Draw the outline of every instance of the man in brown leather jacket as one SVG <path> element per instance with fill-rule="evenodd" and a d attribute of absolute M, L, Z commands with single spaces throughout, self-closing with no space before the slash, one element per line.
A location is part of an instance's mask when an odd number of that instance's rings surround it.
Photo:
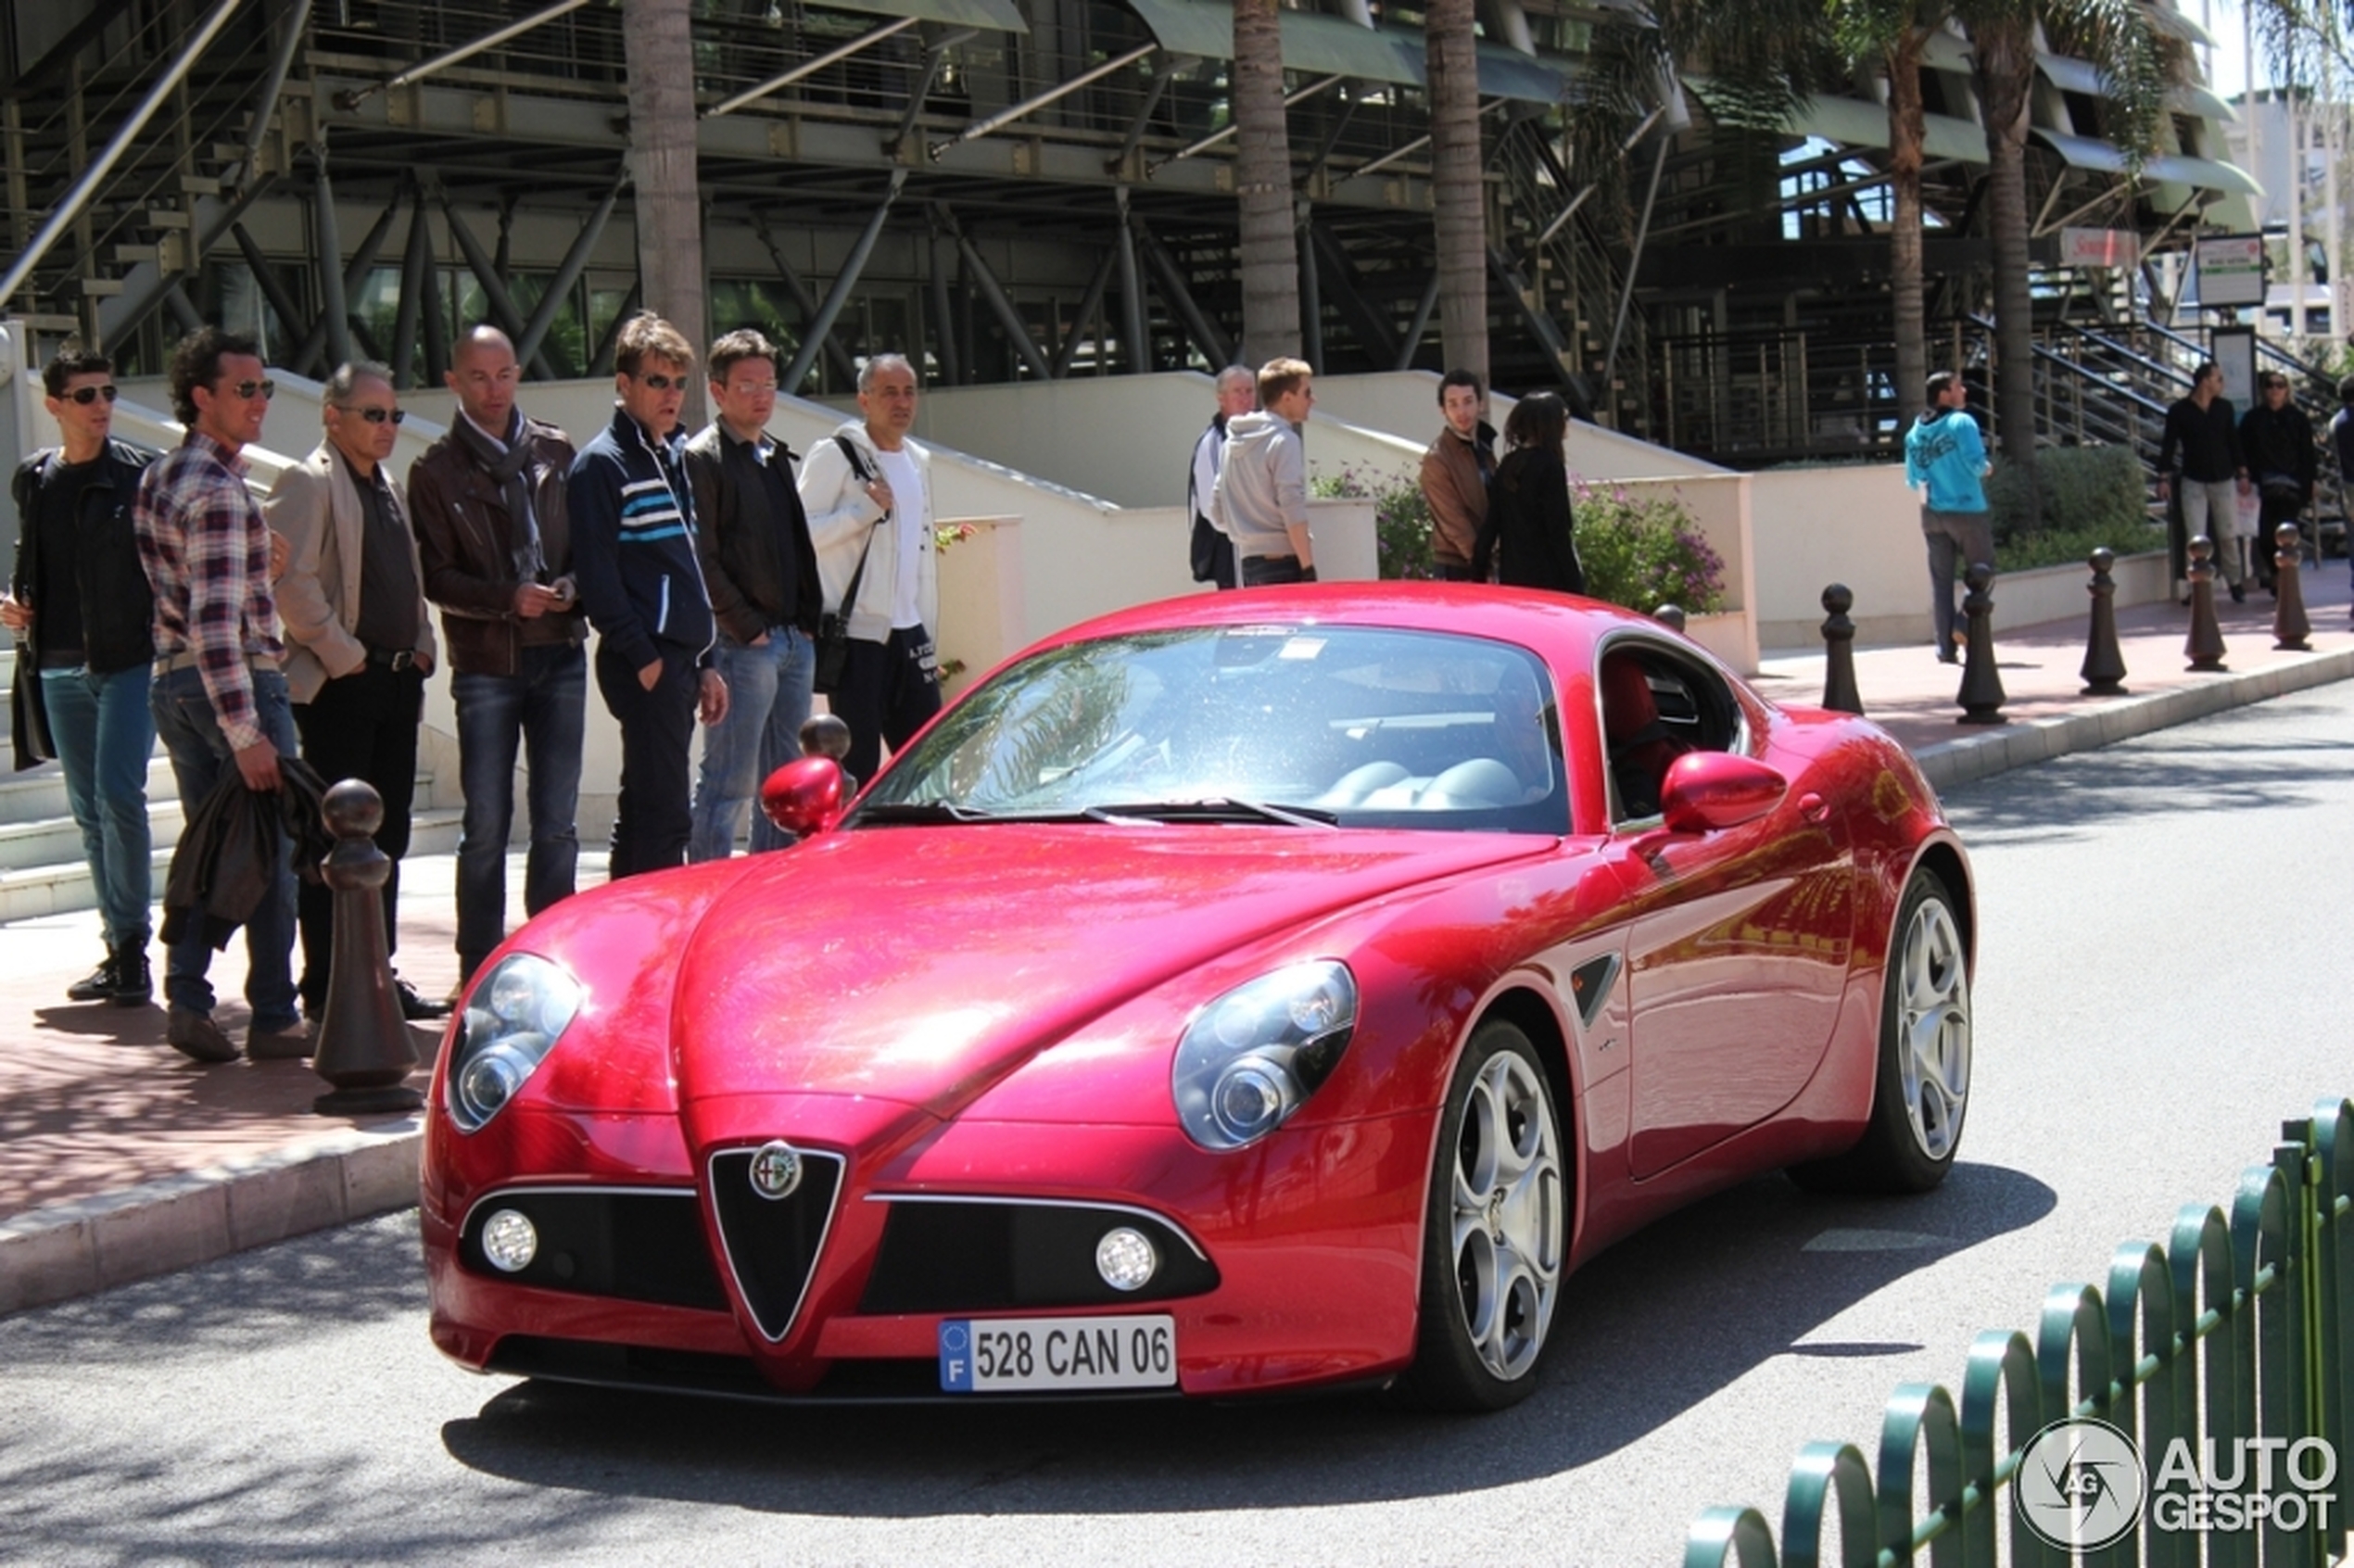
<path fill-rule="evenodd" d="M 1486 394 L 1480 376 L 1472 371 L 1459 369 L 1449 372 L 1441 380 L 1437 397 L 1446 425 L 1424 455 L 1419 480 L 1432 521 L 1431 538 L 1433 557 L 1440 579 L 1455 581 L 1473 581 L 1475 544 L 1487 512 L 1487 482 L 1495 468 L 1495 430 L 1481 418 Z"/>
<path fill-rule="evenodd" d="M 424 572 L 424 598 L 440 607 L 457 716 L 464 808 L 457 871 L 458 952 L 467 980 L 505 935 L 507 843 L 513 813 L 513 772 L 520 742 L 526 761 L 530 840 L 525 883 L 525 908 L 534 915 L 574 891 L 577 854 L 576 807 L 581 769 L 586 685 L 585 621 L 573 587 L 565 483 L 576 451 L 563 430 L 526 418 L 514 402 L 519 372 L 512 342 L 495 327 L 476 326 L 455 348 L 446 380 L 461 405 L 449 432 L 413 463 L 407 485 Z"/>

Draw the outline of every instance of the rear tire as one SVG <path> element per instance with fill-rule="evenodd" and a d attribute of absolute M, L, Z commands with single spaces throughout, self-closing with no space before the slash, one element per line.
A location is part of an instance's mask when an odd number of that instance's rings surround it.
<path fill-rule="evenodd" d="M 1399 1397 L 1419 1409 L 1487 1412 L 1513 1405 L 1532 1392 L 1559 1295 L 1566 1250 L 1566 1182 L 1560 1119 L 1542 1063 L 1525 1032 L 1509 1022 L 1494 1018 L 1476 1030 L 1450 1078 L 1428 1195 L 1416 1361 L 1398 1385 Z"/>
<path fill-rule="evenodd" d="M 1904 1195 L 1928 1192 L 1942 1183 L 1955 1157 L 1967 1112 L 1972 1057 L 1967 947 L 1943 882 L 1933 871 L 1917 868 L 1904 892 L 1884 978 L 1874 1104 L 1864 1137 L 1846 1154 L 1791 1170 L 1792 1180 L 1810 1190 Z"/>

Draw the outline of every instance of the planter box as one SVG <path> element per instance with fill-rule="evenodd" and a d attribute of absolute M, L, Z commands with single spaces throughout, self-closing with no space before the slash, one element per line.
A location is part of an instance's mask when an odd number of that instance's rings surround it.
<path fill-rule="evenodd" d="M 2020 627 L 2072 618 L 2089 613 L 2091 572 L 2089 566 L 2079 562 L 1996 576 L 1992 588 L 1995 627 Z M 2119 558 L 2111 574 L 2117 588 L 2114 605 L 2120 610 L 2166 600 L 2170 590 L 2167 552 L 2161 550 Z"/>

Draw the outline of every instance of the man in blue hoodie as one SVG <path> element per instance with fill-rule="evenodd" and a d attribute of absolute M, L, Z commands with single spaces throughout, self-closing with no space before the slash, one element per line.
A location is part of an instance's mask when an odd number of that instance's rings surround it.
<path fill-rule="evenodd" d="M 573 531 L 574 568 L 582 604 L 600 638 L 594 664 L 599 687 L 621 728 L 623 758 L 609 869 L 611 879 L 684 864 L 690 832 L 690 746 L 698 711 L 705 726 L 717 724 L 727 711 L 728 689 L 710 661 L 715 624 L 696 550 L 693 498 L 684 470 L 679 418 L 695 359 L 691 345 L 674 326 L 649 312 L 624 324 L 615 346 L 617 411 L 611 424 L 580 450 L 567 478 L 566 503 Z"/>
<path fill-rule="evenodd" d="M 1939 372 L 1928 378 L 1928 405 L 1905 437 L 1907 485 L 1926 491 L 1921 514 L 1931 581 L 1933 619 L 1939 661 L 1956 663 L 1955 588 L 1957 563 L 1964 570 L 1972 563 L 1993 564 L 1993 550 L 1990 512 L 1982 481 L 1990 467 L 1979 425 L 1967 411 L 1968 386 L 1954 372 Z"/>

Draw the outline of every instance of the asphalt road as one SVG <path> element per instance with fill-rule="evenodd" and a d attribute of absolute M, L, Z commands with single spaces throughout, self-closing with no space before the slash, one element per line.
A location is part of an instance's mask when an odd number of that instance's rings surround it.
<path fill-rule="evenodd" d="M 2162 1238 L 2183 1202 L 2227 1203 L 2242 1168 L 2267 1158 L 2281 1120 L 2354 1085 L 2341 1010 L 2354 873 L 2354 684 L 2303 694 L 1958 790 L 1948 802 L 1974 851 L 1981 880 L 1976 1093 L 1958 1170 L 1940 1194 L 1898 1203 L 1815 1199 L 1771 1177 L 1707 1202 L 1614 1249 L 1572 1282 L 1539 1393 L 1502 1417 L 1441 1421 L 1400 1415 L 1367 1397 L 1216 1408 L 969 1409 L 806 1412 L 613 1396 L 475 1378 L 443 1362 L 426 1343 L 411 1216 L 397 1215 L 0 1323 L 0 1560 L 12 1563 L 414 1562 L 1134 1564 L 1317 1563 L 1675 1564 L 1690 1521 L 1709 1503 L 1753 1502 L 1777 1519 L 1790 1460 L 1808 1438 L 1844 1437 L 1872 1451 L 1884 1399 L 1903 1381 L 1955 1382 L 1980 1328 L 2032 1328 L 2047 1286 L 2102 1278 L 2118 1242 Z"/>

